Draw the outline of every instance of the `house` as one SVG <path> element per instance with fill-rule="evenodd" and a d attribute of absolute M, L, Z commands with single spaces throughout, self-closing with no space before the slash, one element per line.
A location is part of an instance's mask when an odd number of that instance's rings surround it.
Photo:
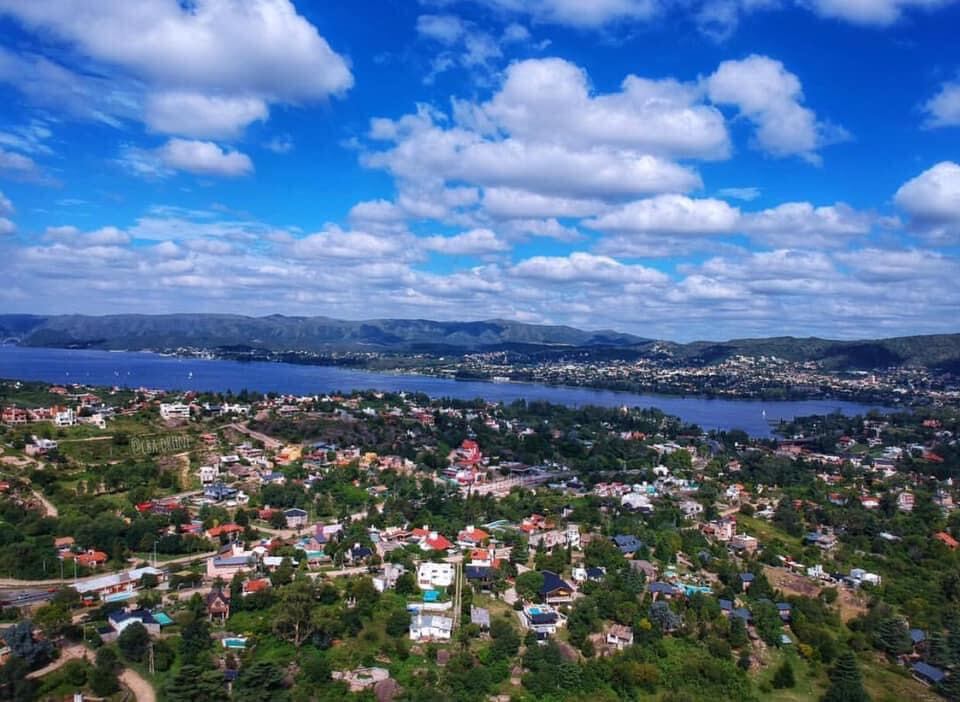
<path fill-rule="evenodd" d="M 383 565 L 379 574 L 373 578 L 373 583 L 378 592 L 382 592 L 396 587 L 397 580 L 406 572 L 406 568 L 401 564 L 387 563 Z"/>
<path fill-rule="evenodd" d="M 791 622 L 792 613 L 792 609 L 790 604 L 785 602 L 780 602 L 775 604 L 779 615 L 782 621 L 787 622 Z"/>
<path fill-rule="evenodd" d="M 557 574 L 550 571 L 541 571 L 544 581 L 539 593 L 542 601 L 549 604 L 558 603 L 567 603 L 573 601 L 573 596 L 576 591 L 574 587 L 570 585 L 562 579 Z"/>
<path fill-rule="evenodd" d="M 298 529 L 306 526 L 308 519 L 308 514 L 305 510 L 298 508 L 292 508 L 284 511 L 284 515 L 287 528 L 292 529 Z"/>
<path fill-rule="evenodd" d="M 580 567 L 576 567 L 572 569 L 572 576 L 575 582 L 580 583 L 588 581 L 592 581 L 597 582 L 603 580 L 606 574 L 606 569 L 602 567 L 590 567 L 586 568 Z"/>
<path fill-rule="evenodd" d="M 203 485 L 208 485 L 216 482 L 220 475 L 219 468 L 216 466 L 210 465 L 200 466 L 199 473 L 200 480 Z"/>
<path fill-rule="evenodd" d="M 494 582 L 495 578 L 494 570 L 491 566 L 467 565 L 464 570 L 465 578 L 472 583 L 478 585 L 481 589 L 488 588 Z"/>
<path fill-rule="evenodd" d="M 208 615 L 211 621 L 218 620 L 221 624 L 229 617 L 230 611 L 230 603 L 229 596 L 223 592 L 221 588 L 214 588 L 205 596 L 205 604 Z"/>
<path fill-rule="evenodd" d="M 951 550 L 957 549 L 960 543 L 948 533 L 943 531 L 941 531 L 934 534 L 934 538 L 944 544 Z"/>
<path fill-rule="evenodd" d="M 76 559 L 78 565 L 84 567 L 91 568 L 95 568 L 107 562 L 108 556 L 105 552 L 89 549 L 82 553 L 76 554 L 70 551 L 64 551 L 60 557 L 64 560 L 71 560 Z"/>
<path fill-rule="evenodd" d="M 219 577 L 229 581 L 236 573 L 254 570 L 255 560 L 253 552 L 246 552 L 239 548 L 235 548 L 207 560 L 207 576 L 212 579 Z"/>
<path fill-rule="evenodd" d="M 489 631 L 490 627 L 490 615 L 488 609 L 471 606 L 470 611 L 471 619 L 471 623 L 480 627 L 481 631 Z"/>
<path fill-rule="evenodd" d="M 242 597 L 247 597 L 268 590 L 272 585 L 271 581 L 267 578 L 245 580 L 242 586 Z"/>
<path fill-rule="evenodd" d="M 98 596 L 103 601 L 118 601 L 131 598 L 139 587 L 144 576 L 149 575 L 159 582 L 165 579 L 166 575 L 164 571 L 151 567 L 146 567 L 107 575 L 100 577 L 76 582 L 71 585 L 82 597 Z"/>
<path fill-rule="evenodd" d="M 442 535 L 435 531 L 431 531 L 423 536 L 420 542 L 420 548 L 424 551 L 449 551 L 454 549 L 454 544 L 447 539 Z"/>
<path fill-rule="evenodd" d="M 76 423 L 76 415 L 72 409 L 66 409 L 56 413 L 54 416 L 54 422 L 56 426 L 61 428 L 74 426 Z"/>
<path fill-rule="evenodd" d="M 112 612 L 108 615 L 108 622 L 110 626 L 116 634 L 120 634 L 129 626 L 135 623 L 140 623 L 150 634 L 155 635 L 160 634 L 161 626 L 147 609 L 138 609 L 130 612 L 124 610 L 120 610 Z"/>
<path fill-rule="evenodd" d="M 750 554 L 756 552 L 759 546 L 759 542 L 755 537 L 745 534 L 737 534 L 729 540 L 729 547 L 735 551 Z"/>
<path fill-rule="evenodd" d="M 755 577 L 753 573 L 746 572 L 739 575 L 739 581 L 740 581 L 742 590 L 746 592 L 755 580 Z"/>
<path fill-rule="evenodd" d="M 694 500 L 685 500 L 680 503 L 680 509 L 683 515 L 688 518 L 692 518 L 698 516 L 703 513 L 704 509 L 703 505 L 701 503 Z"/>
<path fill-rule="evenodd" d="M 612 538 L 613 542 L 623 555 L 631 555 L 643 548 L 643 544 L 636 536 L 630 535 L 617 535 Z"/>
<path fill-rule="evenodd" d="M 460 531 L 457 538 L 457 545 L 465 549 L 471 549 L 486 543 L 490 537 L 488 533 L 469 524 L 465 529 Z"/>
<path fill-rule="evenodd" d="M 912 492 L 904 491 L 899 494 L 897 498 L 897 506 L 900 511 L 908 512 L 912 512 L 915 502 L 915 498 Z"/>
<path fill-rule="evenodd" d="M 352 563 L 360 563 L 373 555 L 373 551 L 370 547 L 355 543 L 349 552 L 349 558 Z"/>
<path fill-rule="evenodd" d="M 448 617 L 437 615 L 429 615 L 420 613 L 414 616 L 411 620 L 409 631 L 410 639 L 414 641 L 450 641 L 453 625 L 453 620 Z"/>
<path fill-rule="evenodd" d="M 656 566 L 649 561 L 644 559 L 638 559 L 630 562 L 631 567 L 634 572 L 642 572 L 648 582 L 656 579 L 658 575 L 658 570 Z"/>
<path fill-rule="evenodd" d="M 551 607 L 544 605 L 528 605 L 522 611 L 521 621 L 527 629 L 533 632 L 541 639 L 556 633 L 557 627 L 563 624 L 563 619 L 561 615 Z"/>
<path fill-rule="evenodd" d="M 418 565 L 417 570 L 417 579 L 418 587 L 422 590 L 429 590 L 439 588 L 447 588 L 451 586 L 453 582 L 455 573 L 454 565 L 450 563 L 423 562 Z"/>
<path fill-rule="evenodd" d="M 177 419 L 178 420 L 190 420 L 190 406 L 182 403 L 160 403 L 160 415 L 162 419 L 169 420 Z"/>
<path fill-rule="evenodd" d="M 225 485 L 221 482 L 216 482 L 205 487 L 203 493 L 205 498 L 217 502 L 229 499 L 235 497 L 238 491 L 236 488 L 230 487 Z"/>
<path fill-rule="evenodd" d="M 661 598 L 670 599 L 674 597 L 680 596 L 684 593 L 682 589 L 669 583 L 657 581 L 649 584 L 647 588 L 655 600 Z"/>
<path fill-rule="evenodd" d="M 244 528 L 234 523 L 228 523 L 215 526 L 207 530 L 206 536 L 211 539 L 218 539 L 221 537 L 234 538 L 243 533 Z"/>
<path fill-rule="evenodd" d="M 914 663 L 911 667 L 911 672 L 914 678 L 927 685 L 937 685 L 943 682 L 946 677 L 946 673 L 941 669 L 921 661 Z"/>
<path fill-rule="evenodd" d="M 634 637 L 633 630 L 629 627 L 618 624 L 612 624 L 607 627 L 605 639 L 607 644 L 614 647 L 618 650 L 622 650 L 628 646 L 633 645 Z"/>

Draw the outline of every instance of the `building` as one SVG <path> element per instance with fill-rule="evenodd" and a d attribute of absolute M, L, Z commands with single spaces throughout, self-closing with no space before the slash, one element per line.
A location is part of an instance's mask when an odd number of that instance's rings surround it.
<path fill-rule="evenodd" d="M 297 508 L 292 508 L 284 511 L 284 515 L 286 522 L 287 528 L 294 529 L 298 529 L 306 526 L 308 519 L 308 514 L 305 510 Z"/>
<path fill-rule="evenodd" d="M 576 589 L 565 581 L 558 575 L 550 571 L 541 571 L 544 581 L 539 593 L 542 601 L 549 604 L 568 603 L 572 601 Z"/>
<path fill-rule="evenodd" d="M 220 577 L 228 581 L 237 573 L 254 570 L 255 560 L 253 552 L 244 551 L 238 544 L 233 544 L 231 548 L 226 548 L 217 556 L 207 559 L 207 576 L 212 579 Z"/>
<path fill-rule="evenodd" d="M 489 631 L 490 627 L 490 615 L 488 609 L 471 606 L 470 610 L 471 616 L 471 623 L 477 625 L 483 631 Z"/>
<path fill-rule="evenodd" d="M 411 641 L 450 641 L 452 633 L 453 620 L 448 617 L 437 615 L 429 615 L 420 613 L 414 616 L 411 620 L 409 631 Z"/>
<path fill-rule="evenodd" d="M 112 612 L 108 615 L 108 623 L 117 635 L 121 634 L 127 627 L 135 623 L 139 623 L 152 635 L 156 635 L 160 633 L 161 627 L 160 623 L 154 618 L 150 611 L 143 609 L 138 609 L 130 612 L 123 610 Z"/>
<path fill-rule="evenodd" d="M 561 614 L 548 605 L 529 605 L 522 610 L 521 620 L 525 628 L 535 633 L 539 639 L 543 639 L 556 633 L 558 627 L 562 625 L 564 620 Z"/>
<path fill-rule="evenodd" d="M 417 568 L 417 579 L 418 587 L 422 590 L 427 590 L 439 588 L 446 588 L 451 586 L 453 582 L 455 574 L 455 569 L 453 564 L 447 563 L 424 562 L 419 564 Z"/>
<path fill-rule="evenodd" d="M 757 551 L 759 544 L 758 540 L 754 537 L 746 534 L 736 534 L 729 542 L 730 548 L 736 551 L 751 554 Z"/>
<path fill-rule="evenodd" d="M 228 595 L 224 593 L 222 589 L 218 588 L 214 588 L 209 592 L 205 598 L 205 604 L 208 615 L 211 621 L 215 620 L 222 623 L 230 616 L 230 600 Z"/>
<path fill-rule="evenodd" d="M 463 530 L 459 532 L 457 539 L 457 545 L 465 549 L 471 549 L 483 545 L 489 540 L 490 536 L 486 531 L 477 528 L 470 524 Z"/>
<path fill-rule="evenodd" d="M 624 555 L 631 555 L 643 548 L 643 544 L 636 536 L 630 535 L 617 535 L 612 538 L 614 544 L 620 551 Z"/>
<path fill-rule="evenodd" d="M 618 650 L 622 650 L 628 646 L 633 645 L 634 639 L 633 629 L 624 625 L 610 624 L 606 631 L 606 643 Z"/>
<path fill-rule="evenodd" d="M 203 485 L 208 485 L 216 482 L 220 475 L 219 468 L 216 466 L 209 465 L 205 466 L 200 466 L 199 473 L 200 480 Z"/>
<path fill-rule="evenodd" d="M 159 569 L 151 567 L 145 567 L 76 582 L 71 585 L 82 597 L 89 597 L 96 596 L 105 601 L 120 601 L 132 597 L 140 586 L 144 576 L 150 575 L 159 582 L 166 578 L 165 572 Z"/>
<path fill-rule="evenodd" d="M 182 403 L 160 403 L 160 415 L 162 419 L 169 420 L 190 420 L 190 406 Z"/>
<path fill-rule="evenodd" d="M 54 424 L 58 427 L 70 427 L 76 425 L 76 416 L 74 411 L 68 408 L 58 412 L 53 416 Z"/>

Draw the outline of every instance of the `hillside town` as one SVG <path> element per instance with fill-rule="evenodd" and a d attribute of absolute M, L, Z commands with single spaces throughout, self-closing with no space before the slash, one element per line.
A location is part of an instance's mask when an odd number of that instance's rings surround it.
<path fill-rule="evenodd" d="M 854 679 L 873 698 L 960 699 L 960 492 L 960 414 L 945 407 L 898 413 L 800 418 L 780 427 L 776 438 L 754 439 L 739 431 L 701 433 L 656 410 L 430 400 L 427 396 L 371 392 L 346 395 L 212 394 L 4 381 L 1 388 L 3 452 L 0 456 L 0 618 L 4 623 L 0 687 L 46 700 L 77 691 L 102 698 L 143 687 L 158 699 L 503 699 L 781 699 L 781 691 L 812 690 L 810 700 Z"/>

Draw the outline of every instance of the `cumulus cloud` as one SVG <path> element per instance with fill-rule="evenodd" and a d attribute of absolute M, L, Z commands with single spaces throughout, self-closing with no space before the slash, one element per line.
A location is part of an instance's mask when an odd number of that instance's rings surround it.
<path fill-rule="evenodd" d="M 483 205 L 485 210 L 495 217 L 516 218 L 557 217 L 581 217 L 595 214 L 607 208 L 606 204 L 599 200 L 579 199 L 549 196 L 517 189 L 500 187 L 488 187 L 483 190 Z"/>
<path fill-rule="evenodd" d="M 910 216 L 910 225 L 917 231 L 935 240 L 951 240 L 960 234 L 960 165 L 950 161 L 942 161 L 907 182 L 896 191 L 894 198 L 894 203 Z"/>
<path fill-rule="evenodd" d="M 483 228 L 478 228 L 449 237 L 439 236 L 432 236 L 422 240 L 422 246 L 427 250 L 449 255 L 480 255 L 500 253 L 510 250 L 510 245 L 498 237 L 493 231 Z"/>
<path fill-rule="evenodd" d="M 264 100 L 253 97 L 226 97 L 184 92 L 160 92 L 148 96 L 145 107 L 144 120 L 148 128 L 155 132 L 199 138 L 234 138 L 240 135 L 249 124 L 255 121 L 265 121 L 268 117 L 268 109 Z"/>
<path fill-rule="evenodd" d="M 179 171 L 205 176 L 236 177 L 248 175 L 253 172 L 253 163 L 247 155 L 235 150 L 225 150 L 213 142 L 175 138 L 168 141 L 158 149 L 141 149 L 134 147 L 128 147 L 123 150 L 119 160 L 121 164 L 136 175 L 151 178 L 161 178 L 170 176 Z"/>
<path fill-rule="evenodd" d="M 796 155 L 813 162 L 819 162 L 818 148 L 848 137 L 842 128 L 819 121 L 813 111 L 803 105 L 803 94 L 800 80 L 780 62 L 765 56 L 751 55 L 745 59 L 724 61 L 713 74 L 706 79 L 706 87 L 711 100 L 717 104 L 732 105 L 755 126 L 755 143 L 759 148 L 777 157 Z"/>
<path fill-rule="evenodd" d="M 481 3 L 496 9 L 527 15 L 535 22 L 557 24 L 582 29 L 596 29 L 612 23 L 629 20 L 647 20 L 659 11 L 659 3 L 654 0 L 592 0 L 588 2 L 581 0 L 477 0 Z"/>
<path fill-rule="evenodd" d="M 0 215 L 11 215 L 14 211 L 14 207 L 11 200 L 0 190 Z"/>
<path fill-rule="evenodd" d="M 656 197 L 632 202 L 586 222 L 586 226 L 603 231 L 623 232 L 707 235 L 732 232 L 739 220 L 740 212 L 721 199 L 694 199 L 681 195 L 661 195 Z"/>
<path fill-rule="evenodd" d="M 0 217 L 0 236 L 10 235 L 16 232 L 16 225 L 9 219 L 5 217 Z"/>
<path fill-rule="evenodd" d="M 81 248 L 101 246 L 121 246 L 130 242 L 130 238 L 127 233 L 115 227 L 109 226 L 91 231 L 83 232 L 75 226 L 67 226 L 48 227 L 45 233 L 46 238 Z"/>
<path fill-rule="evenodd" d="M 662 285 L 670 279 L 665 274 L 657 270 L 639 265 L 627 265 L 607 256 L 599 256 L 583 252 L 576 252 L 564 257 L 537 256 L 519 262 L 510 269 L 511 274 L 517 277 L 533 279 L 554 283 L 588 283 L 601 284 L 624 283 Z"/>
<path fill-rule="evenodd" d="M 938 93 L 925 103 L 924 108 L 926 115 L 925 125 L 932 128 L 943 127 L 960 126 L 960 82 L 945 82 Z"/>
<path fill-rule="evenodd" d="M 335 226 L 331 226 L 323 231 L 292 240 L 288 250 L 295 256 L 307 259 L 343 259 L 359 261 L 385 261 L 408 260 L 415 255 L 411 248 L 409 239 L 405 237 L 385 236 L 360 231 L 344 230 Z"/>
<path fill-rule="evenodd" d="M 635 149 L 645 153 L 686 157 L 715 158 L 727 156 L 729 149 L 728 137 L 723 116 L 716 108 L 702 103 L 698 86 L 671 80 L 651 80 L 632 75 L 625 77 L 619 92 L 592 96 L 586 72 L 570 62 L 557 58 L 519 61 L 509 67 L 502 87 L 483 109 L 484 113 L 499 126 L 517 138 L 550 138 L 576 148 L 599 145 Z"/>
<path fill-rule="evenodd" d="M 299 104 L 342 94 L 354 84 L 346 59 L 334 51 L 313 25 L 297 12 L 290 0 L 260 0 L 255 3 L 240 3 L 229 0 L 200 0 L 186 4 L 162 0 L 141 0 L 135 3 L 90 3 L 83 0 L 36 0 L 28 3 L 0 0 L 0 13 L 14 18 L 26 28 L 59 40 L 97 68 L 87 74 L 119 73 L 119 80 L 91 77 L 65 69 L 46 57 L 0 55 L 0 79 L 10 82 L 41 103 L 52 104 L 56 96 L 64 95 L 69 110 L 75 115 L 109 122 L 138 115 L 155 131 L 199 138 L 225 137 L 237 134 L 252 121 L 267 119 L 267 102 Z M 62 85 L 63 90 L 50 90 L 50 84 Z"/>
<path fill-rule="evenodd" d="M 741 228 L 759 242 L 781 246 L 803 246 L 834 247 L 845 244 L 850 237 L 864 236 L 869 233 L 876 219 L 874 215 L 856 210 L 843 203 L 827 206 L 815 206 L 807 202 L 791 202 L 757 212 L 745 214 L 741 223 Z"/>
<path fill-rule="evenodd" d="M 463 21 L 455 15 L 443 15 L 427 14 L 417 17 L 416 32 L 422 37 L 434 40 L 447 45 L 452 45 L 463 36 L 466 30 Z"/>
<path fill-rule="evenodd" d="M 948 5 L 953 0 L 804 0 L 801 4 L 805 5 L 821 17 L 837 19 L 858 25 L 881 27 L 891 25 L 897 22 L 906 10 L 912 9 L 925 10 L 933 10 Z"/>

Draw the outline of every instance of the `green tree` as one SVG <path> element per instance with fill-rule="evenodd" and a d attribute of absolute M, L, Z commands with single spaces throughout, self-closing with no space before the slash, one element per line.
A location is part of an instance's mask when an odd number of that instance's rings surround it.
<path fill-rule="evenodd" d="M 183 666 L 175 677 L 168 682 L 165 691 L 165 698 L 167 702 L 197 702 L 201 700 L 211 700 L 226 699 L 226 691 L 224 687 L 222 671 L 216 670 L 208 670 L 189 664 Z"/>
<path fill-rule="evenodd" d="M 894 656 L 906 653 L 912 650 L 912 642 L 907 625 L 900 617 L 889 617 L 882 620 L 876 630 L 875 637 L 877 646 L 889 654 Z"/>
<path fill-rule="evenodd" d="M 526 600 L 531 601 L 538 599 L 540 591 L 544 584 L 544 577 L 540 572 L 534 571 L 528 571 L 518 576 L 515 581 L 515 587 L 519 596 Z"/>
<path fill-rule="evenodd" d="M 871 698 L 867 694 L 863 687 L 862 680 L 855 656 L 851 651 L 845 651 L 838 658 L 836 663 L 830 672 L 830 684 L 821 702 L 869 702 Z"/>
<path fill-rule="evenodd" d="M 269 702 L 285 700 L 289 697 L 284 684 L 284 671 L 277 665 L 267 661 L 259 661 L 242 670 L 235 687 L 234 698 L 238 702 Z"/>
<path fill-rule="evenodd" d="M 789 659 L 785 659 L 776 670 L 772 679 L 772 684 L 775 689 L 793 688 L 796 683 L 794 671 L 793 667 Z"/>
<path fill-rule="evenodd" d="M 150 637 L 148 632 L 144 626 L 138 622 L 134 622 L 124 628 L 117 640 L 117 645 L 123 656 L 129 660 L 139 662 L 143 660 L 150 644 Z"/>

